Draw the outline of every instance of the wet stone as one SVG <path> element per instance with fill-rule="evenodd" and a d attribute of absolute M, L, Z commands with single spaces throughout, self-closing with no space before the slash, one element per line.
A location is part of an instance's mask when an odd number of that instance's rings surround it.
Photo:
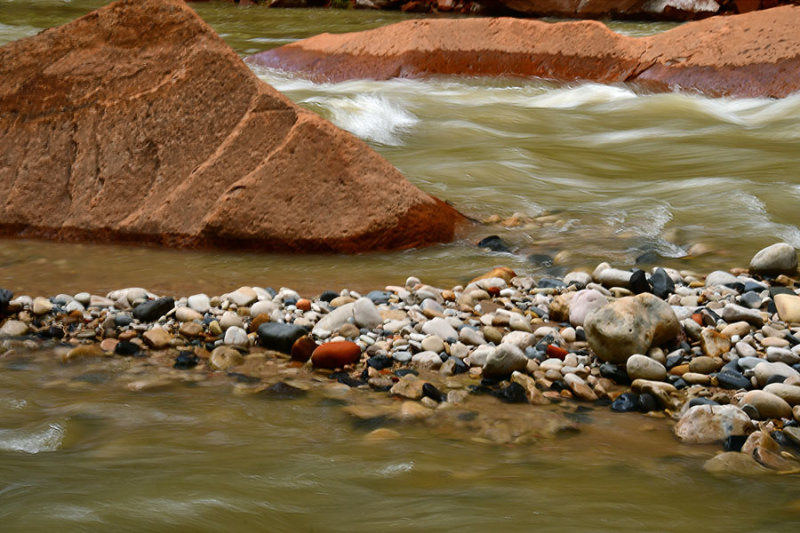
<path fill-rule="evenodd" d="M 13 299 L 13 293 L 9 290 L 4 288 L 0 288 L 0 317 L 7 314 L 9 302 Z"/>
<path fill-rule="evenodd" d="M 528 399 L 526 393 L 525 388 L 518 383 L 512 382 L 511 384 L 494 392 L 493 395 L 502 401 L 508 403 L 527 403 Z"/>
<path fill-rule="evenodd" d="M 612 363 L 603 363 L 600 367 L 600 374 L 604 377 L 610 379 L 619 385 L 630 384 L 631 380 L 624 368 Z"/>
<path fill-rule="evenodd" d="M 617 412 L 631 412 L 639 410 L 639 395 L 634 393 L 623 393 L 612 402 L 611 406 L 611 410 Z"/>
<path fill-rule="evenodd" d="M 295 341 L 306 334 L 307 330 L 303 327 L 281 323 L 269 322 L 260 325 L 257 331 L 257 333 L 260 344 L 266 348 L 287 354 L 291 354 L 292 347 Z"/>
<path fill-rule="evenodd" d="M 173 367 L 177 369 L 189 369 L 193 368 L 198 365 L 199 360 L 197 356 L 191 352 L 181 352 L 176 358 Z"/>
<path fill-rule="evenodd" d="M 127 357 L 139 355 L 141 350 L 140 346 L 134 343 L 126 341 L 122 341 L 116 344 L 114 349 L 114 353 L 118 355 Z"/>
<path fill-rule="evenodd" d="M 132 316 L 126 313 L 120 313 L 114 316 L 114 322 L 117 327 L 124 327 L 130 325 L 133 321 Z"/>
<path fill-rule="evenodd" d="M 654 396 L 648 393 L 641 393 L 637 403 L 637 407 L 640 412 L 645 413 L 658 410 L 659 409 L 657 400 Z"/>
<path fill-rule="evenodd" d="M 446 401 L 446 396 L 433 385 L 426 382 L 422 387 L 422 394 L 423 396 L 431 399 L 437 403 L 440 403 Z"/>
<path fill-rule="evenodd" d="M 142 322 L 154 322 L 166 314 L 174 308 L 175 304 L 174 299 L 170 297 L 166 297 L 145 302 L 137 306 L 133 311 L 133 317 Z"/>
<path fill-rule="evenodd" d="M 666 272 L 663 268 L 657 268 L 650 279 L 653 289 L 653 294 L 662 299 L 666 298 L 670 294 L 674 292 L 675 288 L 674 282 L 670 276 Z"/>
<path fill-rule="evenodd" d="M 689 402 L 689 407 L 693 407 L 697 405 L 719 405 L 719 403 L 709 398 L 701 397 L 692 398 Z"/>
<path fill-rule="evenodd" d="M 631 291 L 635 294 L 639 294 L 647 292 L 653 292 L 652 286 L 647 278 L 646 273 L 641 270 L 634 270 L 629 282 Z"/>
<path fill-rule="evenodd" d="M 307 391 L 303 389 L 286 383 L 281 381 L 266 388 L 262 393 L 263 396 L 269 399 L 276 400 L 290 400 L 299 398 L 307 395 Z"/>

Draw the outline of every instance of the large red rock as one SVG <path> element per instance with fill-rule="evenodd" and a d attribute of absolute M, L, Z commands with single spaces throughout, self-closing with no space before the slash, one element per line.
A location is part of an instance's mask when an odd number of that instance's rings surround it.
<path fill-rule="evenodd" d="M 181 0 L 131 0 L 116 2 L 68 24 L 0 48 L 0 224 L 1 234 L 67 239 L 132 241 L 181 246 L 220 246 L 272 250 L 357 252 L 367 250 L 404 248 L 451 240 L 463 217 L 451 207 L 414 187 L 394 168 L 358 139 L 299 107 L 258 79 L 226 44 Z"/>
<path fill-rule="evenodd" d="M 651 37 L 635 38 L 616 34 L 600 23 L 591 21 L 553 23 L 511 18 L 448 19 L 413 20 L 363 32 L 336 35 L 324 34 L 251 56 L 249 62 L 296 72 L 318 81 L 340 81 L 357 78 L 387 79 L 395 77 L 416 78 L 442 74 L 455 74 L 473 76 L 534 76 L 563 81 L 583 80 L 607 83 L 626 81 L 640 82 L 658 90 L 680 89 L 698 91 L 712 95 L 784 97 L 800 88 L 800 6 L 787 6 L 757 12 L 693 22 Z"/>
<path fill-rule="evenodd" d="M 716 17 L 686 24 L 669 31 L 647 38 L 648 50 L 642 59 L 643 69 L 635 78 L 657 89 L 678 88 L 690 89 L 710 95 L 748 97 L 783 97 L 800 90 L 800 6 L 786 6 L 729 17 Z"/>
<path fill-rule="evenodd" d="M 357 78 L 386 79 L 397 77 L 414 78 L 444 74 L 491 76 L 536 76 L 562 80 L 594 79 L 605 82 L 624 81 L 636 71 L 643 48 L 637 41 L 614 33 L 601 23 L 594 21 L 567 22 L 554 24 L 534 20 L 507 18 L 465 18 L 461 19 L 430 19 L 410 20 L 362 32 L 339 34 L 323 34 L 251 56 L 246 61 L 264 66 L 302 73 L 314 80 L 335 82 Z"/>

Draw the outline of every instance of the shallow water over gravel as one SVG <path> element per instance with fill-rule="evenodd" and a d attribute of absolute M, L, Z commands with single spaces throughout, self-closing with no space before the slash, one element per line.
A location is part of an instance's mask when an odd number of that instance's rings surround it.
<path fill-rule="evenodd" d="M 692 527 L 720 530 L 795 531 L 800 522 L 800 497 L 794 476 L 721 481 L 702 472 L 701 465 L 717 448 L 678 446 L 666 421 L 638 415 L 615 415 L 604 409 L 578 415 L 582 432 L 529 445 L 499 446 L 475 442 L 467 435 L 414 425 L 393 426 L 401 437 L 375 444 L 364 438 L 373 427 L 358 426 L 333 402 L 317 396 L 285 403 L 232 394 L 228 381 L 133 394 L 116 380 L 114 364 L 59 364 L 49 354 L 0 360 L 0 519 L 8 531 L 76 530 L 241 531 L 507 530 L 512 531 L 684 531 Z M 556 257 L 556 267 L 593 266 L 606 259 L 623 268 L 651 249 L 666 257 L 660 264 L 701 270 L 745 265 L 755 251 L 779 238 L 800 247 L 796 208 L 799 199 L 800 96 L 781 100 L 722 100 L 682 94 L 642 95 L 633 87 L 588 84 L 564 86 L 538 81 L 439 78 L 431 81 L 352 82 L 319 86 L 277 72 L 257 73 L 295 101 L 362 137 L 420 186 L 478 219 L 519 220 L 479 227 L 464 241 L 423 250 L 356 256 L 292 256 L 186 251 L 16 240 L 0 240 L 0 286 L 31 295 L 106 291 L 125 286 L 142 286 L 159 293 L 186 295 L 200 290 L 217 295 L 242 285 L 289 286 L 307 295 L 344 287 L 363 291 L 402 282 L 411 273 L 434 285 L 452 287 L 499 263 L 523 273 L 553 272 L 526 259 L 531 253 Z M 242 56 L 324 31 L 353 31 L 407 19 L 397 12 L 241 9 L 213 2 L 193 5 Z M 0 0 L 0 44 L 69 20 L 103 3 L 98 1 Z M 515 250 L 512 254 L 483 251 L 470 243 L 491 234 L 501 234 Z M 634 36 L 660 30 L 670 25 L 612 24 Z M 700 243 L 710 252 L 688 256 L 691 246 Z"/>
<path fill-rule="evenodd" d="M 574 402 L 552 408 L 572 414 L 582 431 L 523 445 L 493 445 L 475 441 L 462 432 L 409 423 L 390 425 L 400 436 L 375 442 L 366 437 L 375 425 L 358 424 L 342 410 L 341 403 L 316 394 L 300 400 L 276 401 L 254 396 L 235 396 L 227 379 L 136 394 L 126 391 L 115 377 L 127 361 L 63 365 L 44 353 L 37 358 L 17 357 L 0 361 L 0 515 L 6 531 L 78 530 L 161 531 L 396 531 L 486 531 L 501 527 L 508 531 L 680 531 L 687 529 L 789 531 L 800 525 L 795 477 L 789 476 L 753 480 L 717 479 L 699 469 L 716 448 L 678 446 L 664 421 L 635 414 L 615 414 L 606 409 L 577 412 Z M 496 403 L 481 408 L 482 413 L 532 408 Z"/>

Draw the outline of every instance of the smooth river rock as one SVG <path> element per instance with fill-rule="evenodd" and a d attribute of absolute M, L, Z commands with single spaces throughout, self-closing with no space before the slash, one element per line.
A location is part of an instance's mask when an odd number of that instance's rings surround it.
<path fill-rule="evenodd" d="M 798 264 L 797 252 L 794 247 L 787 243 L 776 243 L 761 250 L 755 254 L 750 263 L 750 271 L 756 274 L 767 275 L 776 275 L 781 274 L 796 275 Z"/>
<path fill-rule="evenodd" d="M 792 414 L 792 407 L 783 399 L 775 394 L 761 390 L 753 390 L 746 393 L 739 402 L 740 407 L 749 404 L 755 407 L 761 419 L 776 418 L 791 418 Z"/>
<path fill-rule="evenodd" d="M 540 77 L 563 81 L 587 80 L 604 83 L 634 81 L 656 90 L 688 90 L 719 96 L 726 95 L 742 97 L 784 97 L 800 89 L 800 6 L 787 6 L 762 11 L 692 22 L 652 36 L 636 38 L 616 34 L 600 23 L 592 21 L 549 23 L 529 19 L 493 18 L 431 19 L 406 21 L 363 32 L 319 35 L 248 57 L 251 63 L 298 73 L 317 81 L 337 82 L 352 79 L 416 78 L 439 75 Z"/>
<path fill-rule="evenodd" d="M 421 246 L 451 240 L 466 219 L 449 205 L 419 190 L 365 143 L 313 113 L 300 108 L 258 78 L 228 45 L 182 0 L 143 0 L 114 2 L 72 22 L 7 44 L 0 51 L 0 233 L 66 240 L 119 241 L 182 247 L 215 247 L 304 252 L 358 252 Z"/>
<path fill-rule="evenodd" d="M 624 297 L 594 311 L 585 318 L 584 327 L 589 344 L 600 359 L 615 363 L 625 363 L 630 355 L 646 353 L 652 347 L 658 346 L 676 337 L 680 331 L 680 325 L 670 305 L 648 292 L 632 297 Z"/>
<path fill-rule="evenodd" d="M 515 371 L 524 371 L 526 367 L 528 360 L 520 348 L 513 344 L 507 343 L 502 343 L 494 350 L 489 354 L 483 367 L 483 376 L 490 378 L 498 378 L 507 377 Z"/>
<path fill-rule="evenodd" d="M 696 405 L 686 411 L 675 426 L 674 430 L 675 434 L 680 441 L 690 444 L 707 444 L 723 441 L 730 436 L 743 436 L 749 434 L 752 430 L 752 425 L 749 416 L 739 408 L 733 405 L 714 406 L 710 405 Z"/>
<path fill-rule="evenodd" d="M 785 322 L 790 323 L 800 323 L 800 296 L 787 294 L 776 294 L 773 299 L 780 319 Z"/>
<path fill-rule="evenodd" d="M 627 359 L 626 366 L 626 372 L 631 380 L 640 379 L 658 381 L 662 381 L 666 379 L 667 373 L 666 368 L 659 362 L 647 356 L 639 354 L 634 354 Z"/>
<path fill-rule="evenodd" d="M 332 369 L 340 368 L 358 361 L 361 355 L 361 349 L 356 343 L 349 341 L 335 341 L 321 345 L 315 349 L 311 357 L 311 361 L 314 366 L 319 368 Z"/>

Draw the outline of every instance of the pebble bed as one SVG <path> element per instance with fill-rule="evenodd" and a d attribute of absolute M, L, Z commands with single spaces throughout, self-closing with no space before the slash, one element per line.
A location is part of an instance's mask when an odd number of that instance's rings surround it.
<path fill-rule="evenodd" d="M 305 298 L 290 288 L 243 287 L 222 296 L 159 297 L 142 288 L 119 289 L 103 296 L 86 293 L 46 297 L 19 296 L 0 288 L 0 360 L 48 352 L 68 365 L 78 361 L 127 361 L 120 369 L 126 387 L 137 392 L 213 378 L 229 379 L 235 393 L 293 398 L 319 387 L 332 397 L 348 398 L 346 409 L 357 419 L 440 423 L 444 414 L 465 423 L 478 439 L 499 443 L 518 443 L 577 429 L 575 422 L 562 414 L 564 405 L 645 414 L 673 422 L 675 437 L 685 444 L 716 444 L 720 452 L 705 463 L 706 470 L 725 475 L 800 474 L 800 296 L 796 249 L 781 242 L 756 253 L 749 267 L 703 274 L 662 268 L 622 270 L 603 262 L 593 272 L 573 271 L 561 278 L 532 278 L 500 266 L 465 285 L 442 290 L 409 276 L 404 286 L 390 286 L 363 295 L 346 289 Z M 501 423 L 483 420 L 465 405 L 533 404 L 524 412 L 516 408 Z M 377 439 L 391 434 L 393 430 L 381 427 L 372 432 Z M 352 391 L 362 392 L 354 402 Z"/>

